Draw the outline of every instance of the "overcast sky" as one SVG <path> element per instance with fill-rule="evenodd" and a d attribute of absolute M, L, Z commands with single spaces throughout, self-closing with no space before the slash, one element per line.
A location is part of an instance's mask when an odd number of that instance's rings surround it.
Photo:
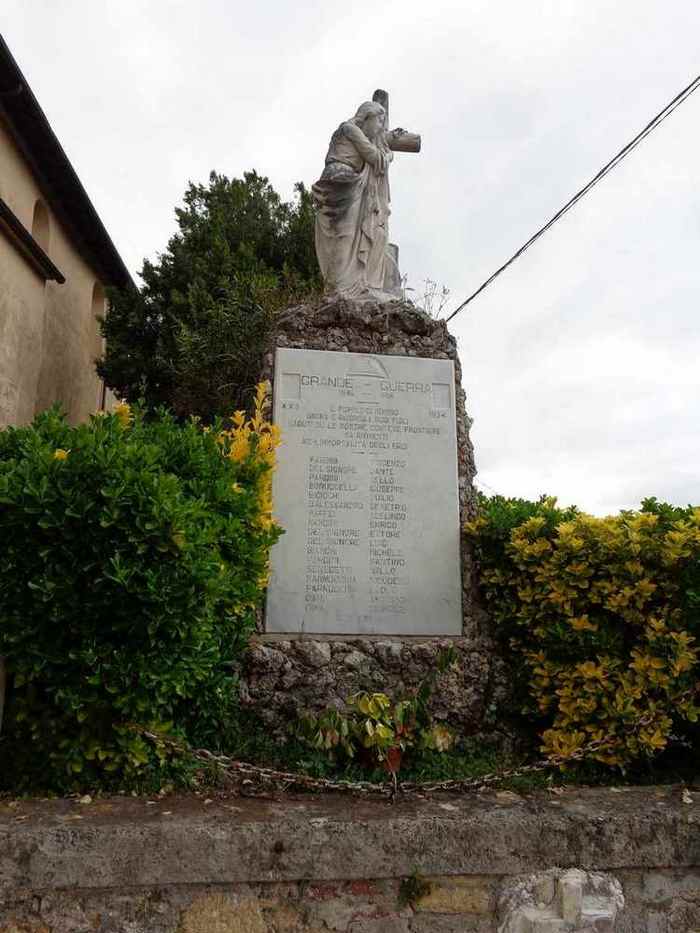
<path fill-rule="evenodd" d="M 175 227 L 173 210 L 189 180 L 205 180 L 211 168 L 233 176 L 255 167 L 286 197 L 297 179 L 312 183 L 320 173 L 331 131 L 379 86 L 390 90 L 390 123 L 423 133 L 423 153 L 398 155 L 392 167 L 392 238 L 400 245 L 402 270 L 419 293 L 426 277 L 450 287 L 452 308 L 470 293 L 700 71 L 700 3 L 694 0 L 352 0 L 317 2 L 210 0 L 123 0 L 101 3 L 85 0 L 3 0 L 0 28 L 126 262 L 134 273 L 164 246 Z M 648 494 L 680 504 L 700 503 L 700 403 L 700 198 L 698 192 L 700 90 L 561 222 L 450 325 L 459 340 L 479 476 L 485 490 L 532 497 L 544 492 L 598 514 L 636 506 Z"/>

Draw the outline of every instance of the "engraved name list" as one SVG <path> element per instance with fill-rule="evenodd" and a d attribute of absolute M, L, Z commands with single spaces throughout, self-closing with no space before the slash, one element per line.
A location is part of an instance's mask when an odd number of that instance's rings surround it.
<path fill-rule="evenodd" d="M 277 350 L 273 416 L 281 428 L 283 441 L 273 488 L 275 516 L 287 532 L 273 550 L 266 631 L 338 634 L 459 634 L 461 630 L 461 602 L 456 444 L 453 365 L 452 361 L 305 350 Z"/>

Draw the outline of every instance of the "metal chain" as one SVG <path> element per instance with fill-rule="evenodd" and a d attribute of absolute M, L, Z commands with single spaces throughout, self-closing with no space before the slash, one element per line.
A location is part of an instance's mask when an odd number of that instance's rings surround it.
<path fill-rule="evenodd" d="M 395 773 L 385 782 L 356 781 L 316 778 L 302 773 L 279 770 L 241 761 L 201 748 L 192 748 L 170 736 L 163 736 L 134 726 L 133 728 L 152 741 L 180 753 L 188 754 L 204 763 L 215 765 L 230 777 L 242 779 L 241 784 L 247 794 L 255 795 L 255 785 L 265 785 L 281 792 L 294 788 L 324 792 L 341 792 L 362 795 L 379 795 L 394 800 L 401 796 L 417 796 L 438 792 L 469 792 L 478 791 L 514 778 L 558 768 L 566 764 L 582 760 L 595 753 L 612 746 L 619 740 L 619 736 L 611 734 L 580 746 L 567 755 L 558 755 L 529 764 L 485 774 L 475 778 L 438 781 L 401 782 Z M 700 692 L 700 682 L 675 699 L 675 704 L 680 703 Z M 653 724 L 655 716 L 649 715 L 640 719 L 632 728 L 637 731 Z"/>
<path fill-rule="evenodd" d="M 292 787 L 300 787 L 308 790 L 327 791 L 350 791 L 363 794 L 374 793 L 392 796 L 394 787 L 389 783 L 378 783 L 366 781 L 346 781 L 312 777 L 299 772 L 288 772 L 237 760 L 222 754 L 218 754 L 202 748 L 190 748 L 174 739 L 139 729 L 146 738 L 175 751 L 188 754 L 206 764 L 214 764 L 226 773 L 244 778 L 244 783 L 248 784 L 254 781 L 261 783 L 278 785 L 280 790 L 286 790 Z"/>
<path fill-rule="evenodd" d="M 285 791 L 294 787 L 317 791 L 348 792 L 361 795 L 379 795 L 393 799 L 399 796 L 414 796 L 441 791 L 476 791 L 502 782 L 506 780 L 559 767 L 563 764 L 577 760 L 610 744 L 610 739 L 600 739 L 580 747 L 569 755 L 556 756 L 527 765 L 506 769 L 469 779 L 450 779 L 443 781 L 401 782 L 394 773 L 387 782 L 354 781 L 311 777 L 302 773 L 278 770 L 240 761 L 202 748 L 189 748 L 171 738 L 144 731 L 144 736 L 175 751 L 188 754 L 204 763 L 214 764 L 231 777 L 235 775 L 244 779 L 242 783 L 248 785 L 254 783 L 272 785 L 278 790 Z"/>

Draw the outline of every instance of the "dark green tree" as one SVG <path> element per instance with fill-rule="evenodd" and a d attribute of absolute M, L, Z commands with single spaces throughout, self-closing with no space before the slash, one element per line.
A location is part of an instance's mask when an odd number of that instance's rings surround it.
<path fill-rule="evenodd" d="M 260 372 L 261 357 L 276 311 L 320 291 L 321 282 L 314 249 L 314 214 L 310 192 L 301 182 L 295 186 L 296 196 L 290 203 L 282 200 L 266 178 L 253 171 L 236 180 L 211 172 L 208 185 L 190 183 L 184 195 L 184 206 L 175 209 L 179 229 L 155 263 L 145 259 L 142 270 L 143 287 L 109 291 L 110 310 L 101 327 L 106 340 L 106 355 L 97 365 L 98 373 L 118 396 L 131 402 L 142 398 L 149 409 L 165 404 L 179 416 L 198 415 L 205 421 L 244 406 Z"/>

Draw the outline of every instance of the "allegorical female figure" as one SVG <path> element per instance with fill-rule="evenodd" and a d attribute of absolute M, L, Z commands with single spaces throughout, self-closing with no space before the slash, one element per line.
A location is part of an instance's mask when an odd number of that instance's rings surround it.
<path fill-rule="evenodd" d="M 389 133 L 385 132 L 386 109 L 377 101 L 362 103 L 353 118 L 341 124 L 332 136 L 323 173 L 312 189 L 317 211 L 315 236 L 317 257 L 327 289 L 355 297 L 401 297 L 401 280 L 396 259 L 398 250 L 388 242 L 388 220 L 390 213 L 390 198 L 388 170 L 393 157 L 391 142 L 405 132 L 399 129 Z"/>

